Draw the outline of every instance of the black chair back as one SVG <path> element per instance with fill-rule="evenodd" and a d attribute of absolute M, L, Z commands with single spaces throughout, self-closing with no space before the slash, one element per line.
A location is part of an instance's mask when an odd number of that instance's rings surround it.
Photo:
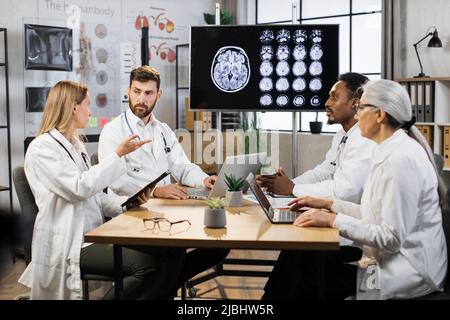
<path fill-rule="evenodd" d="M 24 224 L 24 231 L 26 234 L 21 236 L 24 240 L 24 253 L 25 261 L 27 265 L 31 260 L 31 243 L 34 225 L 35 220 L 38 213 L 38 208 L 36 205 L 34 196 L 31 190 L 24 171 L 24 167 L 16 167 L 13 171 L 13 180 L 19 202 L 21 208 L 23 220 L 28 222 Z"/>

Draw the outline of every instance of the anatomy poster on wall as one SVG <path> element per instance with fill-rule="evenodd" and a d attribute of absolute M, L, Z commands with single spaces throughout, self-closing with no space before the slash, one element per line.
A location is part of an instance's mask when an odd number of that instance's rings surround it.
<path fill-rule="evenodd" d="M 152 66 L 159 70 L 161 74 L 161 84 L 163 91 L 162 97 L 155 111 L 156 116 L 161 120 L 171 125 L 175 125 L 175 103 L 176 45 L 189 43 L 189 33 L 191 25 L 203 25 L 203 12 L 208 12 L 213 4 L 200 0 L 191 0 L 187 6 L 185 1 L 180 0 L 166 1 L 129 1 L 123 3 L 123 21 L 126 28 L 124 28 L 124 38 L 129 39 L 135 39 L 138 44 L 141 36 L 141 30 L 144 26 L 149 28 L 149 58 L 148 65 Z M 122 74 L 122 90 L 125 90 L 129 83 L 129 74 Z"/>
<path fill-rule="evenodd" d="M 56 71 L 24 70 L 24 100 L 26 96 L 26 88 L 50 87 L 60 80 L 71 80 L 83 83 L 88 86 L 90 93 L 92 118 L 84 132 L 89 135 L 99 134 L 104 124 L 112 119 L 129 105 L 126 94 L 129 81 L 129 74 L 132 68 L 141 65 L 140 54 L 141 29 L 145 26 L 149 26 L 149 65 L 156 67 L 162 74 L 161 84 L 164 94 L 155 111 L 158 118 L 172 126 L 175 124 L 175 45 L 188 43 L 190 25 L 203 25 L 203 13 L 211 10 L 214 4 L 201 0 L 191 0 L 189 7 L 184 0 L 154 1 L 137 0 L 132 2 L 124 0 L 38 0 L 37 17 L 22 19 L 23 24 L 31 24 L 71 28 L 73 37 L 72 45 L 73 71 Z M 39 108 L 29 108 L 25 113 L 25 136 L 34 136 L 38 130 L 42 116 Z"/>
<path fill-rule="evenodd" d="M 338 76 L 338 25 L 262 25 L 260 26 L 219 26 L 193 27 L 191 33 L 191 108 L 208 110 L 264 110 L 277 111 L 318 110 L 323 109 L 330 89 Z"/>

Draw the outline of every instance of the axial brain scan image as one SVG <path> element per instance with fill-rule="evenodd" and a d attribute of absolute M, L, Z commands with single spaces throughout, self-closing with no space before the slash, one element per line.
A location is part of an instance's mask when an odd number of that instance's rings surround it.
<path fill-rule="evenodd" d="M 280 30 L 277 33 L 276 39 L 278 43 L 283 44 L 289 42 L 290 38 L 291 38 L 290 33 L 288 30 L 284 29 Z"/>
<path fill-rule="evenodd" d="M 305 99 L 302 95 L 298 95 L 294 97 L 293 102 L 296 107 L 300 107 L 304 105 L 305 103 Z"/>
<path fill-rule="evenodd" d="M 289 84 L 288 80 L 284 77 L 282 77 L 278 79 L 275 86 L 276 86 L 277 91 L 282 92 L 284 92 L 288 90 L 289 88 Z"/>
<path fill-rule="evenodd" d="M 322 82 L 320 78 L 314 78 L 310 81 L 309 86 L 310 90 L 314 92 L 320 91 L 322 88 Z"/>
<path fill-rule="evenodd" d="M 304 45 L 296 45 L 293 50 L 293 56 L 295 60 L 304 60 L 307 54 L 307 53 L 306 49 Z"/>
<path fill-rule="evenodd" d="M 266 29 L 267 30 L 263 30 L 260 36 L 260 41 L 265 44 L 269 43 L 274 40 L 274 35 L 272 30 Z"/>
<path fill-rule="evenodd" d="M 299 44 L 304 43 L 307 39 L 307 34 L 306 30 L 298 29 L 299 30 L 295 30 L 294 35 L 294 39 L 295 43 Z"/>
<path fill-rule="evenodd" d="M 304 90 L 305 90 L 306 86 L 306 82 L 303 78 L 299 77 L 294 80 L 292 86 L 293 90 L 297 91 L 295 92 L 300 92 Z"/>
<path fill-rule="evenodd" d="M 262 45 L 260 52 L 260 56 L 261 60 L 270 60 L 272 59 L 274 54 L 273 49 L 271 46 L 265 45 L 263 47 Z"/>
<path fill-rule="evenodd" d="M 323 70 L 322 63 L 319 61 L 314 61 L 310 64 L 309 71 L 312 76 L 317 76 L 321 74 L 322 74 Z"/>
<path fill-rule="evenodd" d="M 310 56 L 312 60 L 319 60 L 321 59 L 323 55 L 323 51 L 321 46 L 316 44 L 312 46 L 310 52 Z"/>
<path fill-rule="evenodd" d="M 261 91 L 265 92 L 269 91 L 273 89 L 273 82 L 271 78 L 265 77 L 266 78 L 262 78 L 259 84 L 259 87 Z"/>
<path fill-rule="evenodd" d="M 289 103 L 289 99 L 288 96 L 283 94 L 283 95 L 278 96 L 276 100 L 276 104 L 280 107 L 284 107 L 285 106 Z"/>
<path fill-rule="evenodd" d="M 318 44 L 316 43 L 321 43 L 323 39 L 323 34 L 322 30 L 318 29 L 313 29 L 311 33 L 311 40 L 312 42 Z"/>
<path fill-rule="evenodd" d="M 290 51 L 288 46 L 286 45 L 280 45 L 277 49 L 276 56 L 278 60 L 286 60 L 288 59 L 290 55 Z"/>
<path fill-rule="evenodd" d="M 270 76 L 273 72 L 274 69 L 272 63 L 269 61 L 266 60 L 262 62 L 260 66 L 260 72 L 261 76 L 265 77 Z"/>
<path fill-rule="evenodd" d="M 292 68 L 292 71 L 295 76 L 302 76 L 306 73 L 307 69 L 306 64 L 302 61 L 299 61 L 295 62 Z"/>
<path fill-rule="evenodd" d="M 320 106 L 320 97 L 316 95 L 317 96 L 314 96 L 311 98 L 310 105 L 314 107 L 316 107 Z"/>
<path fill-rule="evenodd" d="M 260 101 L 261 106 L 268 106 L 272 105 L 273 101 L 272 96 L 269 94 L 265 94 L 261 96 Z"/>
<path fill-rule="evenodd" d="M 243 89 L 248 83 L 250 76 L 250 66 L 248 56 L 242 48 L 229 46 L 231 47 L 223 47 L 218 50 L 213 60 L 211 68 L 212 79 L 217 88 L 225 92 L 235 92 Z"/>
<path fill-rule="evenodd" d="M 276 72 L 278 76 L 282 77 L 288 75 L 290 71 L 290 67 L 288 63 L 289 62 L 283 61 L 279 61 L 277 64 L 276 68 Z"/>

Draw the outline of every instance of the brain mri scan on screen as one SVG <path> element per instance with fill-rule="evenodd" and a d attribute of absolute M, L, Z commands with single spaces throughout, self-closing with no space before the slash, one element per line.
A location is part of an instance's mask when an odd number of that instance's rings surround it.
<path fill-rule="evenodd" d="M 190 107 L 194 110 L 229 111 L 263 110 L 272 111 L 324 110 L 329 91 L 338 77 L 339 47 L 339 25 L 287 25 L 279 24 L 277 25 L 216 26 L 191 27 L 190 58 Z M 100 53 L 96 60 L 105 59 Z"/>

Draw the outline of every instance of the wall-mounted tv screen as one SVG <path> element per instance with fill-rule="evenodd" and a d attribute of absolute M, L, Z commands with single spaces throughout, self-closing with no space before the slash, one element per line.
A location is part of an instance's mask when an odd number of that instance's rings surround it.
<path fill-rule="evenodd" d="M 47 97 L 49 92 L 51 88 L 49 87 L 27 87 L 26 90 L 26 112 L 43 112 Z"/>
<path fill-rule="evenodd" d="M 339 35 L 339 25 L 253 25 L 251 26 L 213 26 L 191 27 L 190 42 L 190 108 L 196 110 L 235 111 L 284 111 L 323 110 L 329 91 L 338 78 L 339 49 L 338 45 Z"/>
<path fill-rule="evenodd" d="M 72 71 L 72 32 L 71 28 L 25 24 L 25 68 L 31 70 L 51 70 Z"/>

